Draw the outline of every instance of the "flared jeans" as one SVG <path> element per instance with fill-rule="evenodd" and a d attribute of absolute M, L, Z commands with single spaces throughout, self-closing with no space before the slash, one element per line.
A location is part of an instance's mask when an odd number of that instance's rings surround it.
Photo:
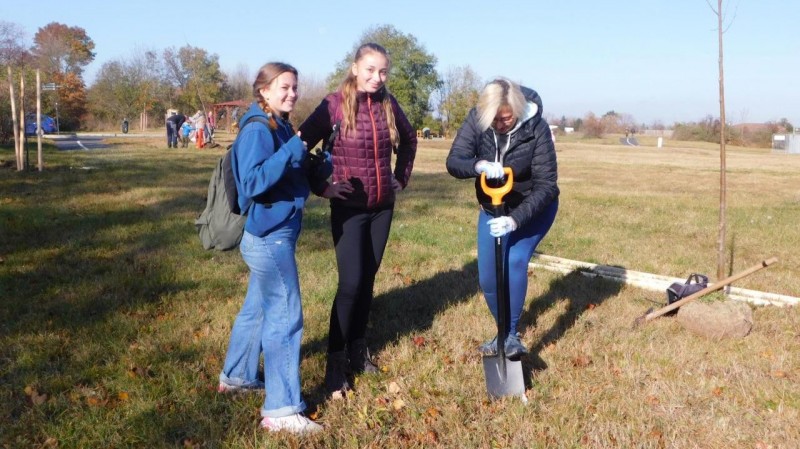
<path fill-rule="evenodd" d="M 303 324 L 300 289 L 295 254 L 296 242 L 300 232 L 302 213 L 296 213 L 283 224 L 263 237 L 257 237 L 245 231 L 240 246 L 241 253 L 250 270 L 248 289 L 241 309 L 233 325 L 227 354 L 220 380 L 231 385 L 242 386 L 251 386 L 258 383 L 257 376 L 260 354 L 264 353 L 264 380 L 266 396 L 261 412 L 261 416 L 280 417 L 302 412 L 306 407 L 301 395 L 299 367 Z"/>

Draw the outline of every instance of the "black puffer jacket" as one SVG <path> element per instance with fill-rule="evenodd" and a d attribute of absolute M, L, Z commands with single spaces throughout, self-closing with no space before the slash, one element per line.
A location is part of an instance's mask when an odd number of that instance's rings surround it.
<path fill-rule="evenodd" d="M 476 199 L 482 204 L 489 204 L 491 200 L 482 190 L 475 164 L 481 160 L 494 161 L 501 159 L 503 166 L 512 168 L 514 180 L 512 191 L 507 194 L 504 199 L 508 213 L 520 227 L 524 226 L 547 206 L 559 197 L 559 189 L 557 183 L 557 164 L 555 150 L 549 125 L 542 117 L 542 105 L 541 98 L 534 90 L 522 87 L 522 91 L 528 101 L 528 116 L 519 118 L 518 124 L 508 134 L 510 140 L 507 151 L 500 156 L 502 148 L 498 148 L 495 132 L 491 127 L 481 132 L 476 109 L 472 109 L 457 134 L 446 161 L 447 170 L 453 176 L 460 179 L 475 178 Z"/>

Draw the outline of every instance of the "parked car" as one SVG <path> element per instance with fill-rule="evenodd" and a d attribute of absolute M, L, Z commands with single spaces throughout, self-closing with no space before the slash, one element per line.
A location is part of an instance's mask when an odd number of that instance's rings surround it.
<path fill-rule="evenodd" d="M 41 128 L 45 134 L 50 134 L 55 133 L 57 129 L 55 120 L 51 117 L 43 114 L 41 117 Z M 25 129 L 25 134 L 29 136 L 36 134 L 36 113 L 26 114 Z"/>

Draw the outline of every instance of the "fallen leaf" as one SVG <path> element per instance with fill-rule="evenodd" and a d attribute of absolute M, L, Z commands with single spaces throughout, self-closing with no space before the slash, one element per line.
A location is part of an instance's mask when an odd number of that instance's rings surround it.
<path fill-rule="evenodd" d="M 86 401 L 88 405 L 93 406 L 100 406 L 105 405 L 106 401 L 103 400 L 97 397 L 91 396 L 86 398 Z"/>
<path fill-rule="evenodd" d="M 772 372 L 772 376 L 776 378 L 785 378 L 787 377 L 787 373 L 785 371 L 779 370 L 777 370 Z"/>
<path fill-rule="evenodd" d="M 416 336 L 412 338 L 412 340 L 413 344 L 417 347 L 422 347 L 426 345 L 426 341 L 425 337 L 421 336 Z"/>
<path fill-rule="evenodd" d="M 649 395 L 648 397 L 647 395 L 646 402 L 649 404 L 654 406 L 660 403 L 660 401 L 657 397 L 653 395 Z"/>
<path fill-rule="evenodd" d="M 119 392 L 117 396 L 120 401 L 127 401 L 129 398 L 129 394 L 126 392 Z"/>
<path fill-rule="evenodd" d="M 400 410 L 405 407 L 405 403 L 402 399 L 398 398 L 392 402 L 392 407 L 396 410 Z"/>
<path fill-rule="evenodd" d="M 445 355 L 442 359 L 443 362 L 447 365 L 452 365 L 454 362 L 449 356 Z"/>
<path fill-rule="evenodd" d="M 437 417 L 441 415 L 441 413 L 438 408 L 433 407 L 429 407 L 426 412 L 428 416 L 433 417 Z"/>
<path fill-rule="evenodd" d="M 380 368 L 381 372 L 386 373 L 390 370 L 389 369 L 388 366 L 384 365 L 383 364 Z"/>
<path fill-rule="evenodd" d="M 764 442 L 762 441 L 757 441 L 755 445 L 755 448 L 758 449 L 770 449 L 770 446 Z"/>
<path fill-rule="evenodd" d="M 437 443 L 438 441 L 438 433 L 433 430 L 428 430 L 426 434 L 426 439 L 428 443 Z"/>
<path fill-rule="evenodd" d="M 592 362 L 590 358 L 590 357 L 585 354 L 581 354 L 581 355 L 577 357 L 572 360 L 572 365 L 575 367 L 585 367 L 591 364 Z"/>
<path fill-rule="evenodd" d="M 47 394 L 41 394 L 41 395 L 34 393 L 34 394 L 30 396 L 31 400 L 34 405 L 40 405 L 46 402 L 47 398 L 48 398 Z"/>
<path fill-rule="evenodd" d="M 590 303 L 586 306 L 587 310 L 592 310 L 597 306 L 593 303 Z"/>
<path fill-rule="evenodd" d="M 318 420 L 319 418 L 319 411 L 318 409 L 308 414 L 308 418 L 309 418 L 314 421 Z"/>
<path fill-rule="evenodd" d="M 717 387 L 713 389 L 712 392 L 713 395 L 718 397 L 722 395 L 723 391 L 723 388 L 721 387 Z"/>
<path fill-rule="evenodd" d="M 50 448 L 57 448 L 58 446 L 58 440 L 52 437 L 48 437 L 43 444 L 43 447 Z"/>
<path fill-rule="evenodd" d="M 413 283 L 413 279 L 409 276 L 404 276 L 403 278 L 403 282 L 405 286 L 411 285 Z"/>
<path fill-rule="evenodd" d="M 393 381 L 389 383 L 388 388 L 388 392 L 393 395 L 397 394 L 401 391 L 400 386 L 395 382 Z"/>

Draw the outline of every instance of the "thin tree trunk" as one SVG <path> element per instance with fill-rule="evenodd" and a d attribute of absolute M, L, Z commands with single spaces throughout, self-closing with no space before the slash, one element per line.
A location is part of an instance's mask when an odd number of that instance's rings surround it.
<path fill-rule="evenodd" d="M 720 190 L 719 217 L 719 222 L 717 246 L 717 279 L 723 279 L 725 276 L 725 264 L 726 226 L 726 149 L 726 123 L 724 93 L 723 47 L 723 27 L 722 0 L 718 0 L 718 10 L 717 8 L 718 24 L 719 58 L 719 91 L 720 113 Z"/>

